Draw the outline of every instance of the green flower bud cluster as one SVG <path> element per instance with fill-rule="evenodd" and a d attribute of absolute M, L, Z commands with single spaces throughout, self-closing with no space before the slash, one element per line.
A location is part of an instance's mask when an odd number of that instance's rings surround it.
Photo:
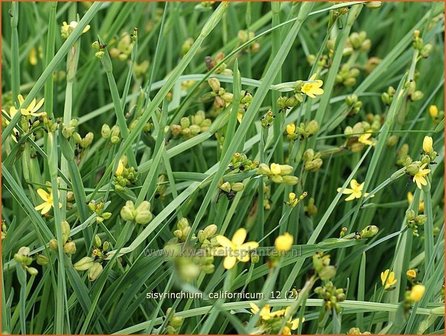
<path fill-rule="evenodd" d="M 204 95 L 202 98 L 205 101 L 209 99 L 213 99 L 214 101 L 213 105 L 216 110 L 220 110 L 221 108 L 226 107 L 232 103 L 233 98 L 233 94 L 229 92 L 228 92 L 222 87 L 221 86 L 220 81 L 216 78 L 211 78 L 207 81 L 212 91 Z"/>
<path fill-rule="evenodd" d="M 134 43 L 134 38 L 132 38 L 133 34 L 132 35 L 127 32 L 123 32 L 121 36 L 115 47 L 110 48 L 110 55 L 111 57 L 120 61 L 126 61 L 129 57 L 133 49 Z M 111 42 L 111 46 L 112 45 L 116 44 L 115 40 Z"/>
<path fill-rule="evenodd" d="M 114 176 L 114 180 L 115 190 L 119 191 L 123 191 L 126 187 L 133 185 L 137 180 L 137 173 L 135 168 L 133 167 L 128 167 L 127 164 L 127 158 L 124 156 L 119 162 L 116 170 Z"/>
<path fill-rule="evenodd" d="M 241 172 L 246 171 L 252 170 L 257 168 L 259 164 L 259 162 L 250 160 L 246 155 L 247 154 L 237 152 L 232 156 L 231 161 L 229 167 L 230 170 L 237 170 Z"/>
<path fill-rule="evenodd" d="M 348 110 L 348 115 L 353 116 L 351 115 L 355 115 L 361 110 L 362 106 L 362 102 L 359 100 L 357 95 L 353 94 L 346 97 L 345 102 L 349 109 Z"/>
<path fill-rule="evenodd" d="M 88 132 L 83 138 L 79 133 L 75 132 L 73 134 L 73 138 L 75 142 L 80 148 L 85 149 L 89 147 L 92 143 L 94 139 L 94 135 L 92 132 Z"/>
<path fill-rule="evenodd" d="M 217 225 L 213 224 L 210 224 L 203 229 L 198 231 L 197 237 L 199 242 L 200 244 L 201 242 L 201 247 L 210 247 L 214 245 L 212 240 L 216 235 L 218 229 Z"/>
<path fill-rule="evenodd" d="M 344 293 L 344 289 L 340 288 L 336 288 L 332 282 L 329 281 L 322 286 L 316 287 L 314 291 L 320 298 L 324 300 L 324 308 L 328 311 L 335 310 L 338 314 L 341 310 L 340 306 L 339 303 L 345 301 L 347 295 Z"/>
<path fill-rule="evenodd" d="M 377 115 L 369 114 L 368 113 L 366 121 L 356 123 L 353 127 L 349 126 L 345 127 L 344 134 L 346 135 L 347 139 L 345 146 L 353 152 L 359 152 L 363 150 L 366 145 L 373 145 L 375 141 L 371 134 L 378 132 L 381 127 L 382 123 L 381 116 Z"/>
<path fill-rule="evenodd" d="M 407 227 L 411 229 L 413 234 L 415 237 L 419 237 L 419 232 L 418 230 L 420 226 L 424 226 L 427 220 L 427 216 L 422 214 L 418 215 L 416 214 L 414 210 L 410 209 L 409 208 L 406 212 L 406 221 Z"/>
<path fill-rule="evenodd" d="M 107 251 L 111 249 L 111 244 L 107 241 L 102 242 L 99 236 L 95 235 L 93 243 L 93 248 L 91 256 L 84 257 L 74 264 L 74 268 L 78 271 L 88 271 L 88 277 L 90 281 L 96 280 L 102 272 L 103 268 L 102 264 L 107 256 Z"/>
<path fill-rule="evenodd" d="M 245 112 L 246 112 L 252 101 L 252 94 L 248 91 L 242 90 L 241 92 L 241 96 L 238 113 L 237 117 L 239 121 L 241 121 Z"/>
<path fill-rule="evenodd" d="M 229 183 L 231 182 L 224 182 L 219 186 L 220 194 L 224 194 L 228 199 L 228 200 L 232 200 L 235 196 L 236 193 L 242 191 L 244 188 L 244 184 L 241 182 Z"/>
<path fill-rule="evenodd" d="M 263 128 L 269 128 L 272 124 L 275 118 L 275 116 L 272 111 L 273 110 L 268 110 L 268 112 L 267 112 L 262 116 L 261 120 L 261 124 Z"/>
<path fill-rule="evenodd" d="M 177 239 L 173 239 L 164 246 L 164 250 L 167 255 L 171 257 L 177 274 L 183 281 L 190 282 L 196 280 L 201 273 L 209 274 L 214 272 L 215 268 L 213 264 L 215 258 L 206 250 L 199 250 L 204 253 L 199 254 L 195 249 L 190 246 L 186 246 L 182 243 L 175 242 Z"/>
<path fill-rule="evenodd" d="M 14 260 L 19 264 L 32 276 L 34 276 L 38 274 L 38 270 L 35 268 L 30 266 L 33 261 L 33 258 L 29 256 L 30 252 L 30 248 L 28 247 L 21 247 L 18 251 L 14 256 Z"/>
<path fill-rule="evenodd" d="M 305 213 L 309 216 L 312 217 L 316 215 L 318 211 L 317 207 L 315 205 L 315 199 L 311 197 L 308 202 L 308 203 L 304 208 Z"/>
<path fill-rule="evenodd" d="M 346 44 L 346 49 L 344 49 L 344 55 L 350 55 L 353 51 L 362 52 L 367 52 L 370 50 L 371 46 L 371 40 L 367 38 L 367 33 L 364 31 L 362 31 L 358 33 L 357 32 L 353 32 L 349 37 Z"/>
<path fill-rule="evenodd" d="M 78 120 L 76 119 L 72 119 L 69 123 L 68 125 L 62 124 L 62 135 L 67 139 L 73 136 L 73 135 L 78 124 Z"/>
<path fill-rule="evenodd" d="M 264 183 L 263 190 L 264 201 L 263 199 L 264 209 L 266 210 L 270 210 L 271 208 L 271 200 L 270 202 L 271 194 L 271 188 L 269 184 Z"/>
<path fill-rule="evenodd" d="M 148 60 L 145 60 L 140 63 L 138 63 L 134 64 L 133 68 L 133 72 L 136 78 L 141 80 L 142 79 L 145 77 L 148 72 L 149 67 L 149 63 L 150 64 Z"/>
<path fill-rule="evenodd" d="M 147 225 L 152 219 L 153 215 L 150 210 L 151 205 L 148 201 L 144 201 L 135 208 L 133 201 L 127 201 L 125 205 L 120 212 L 121 217 L 126 221 L 131 221 L 137 224 Z"/>
<path fill-rule="evenodd" d="M 188 236 L 190 235 L 191 231 L 191 227 L 187 218 L 183 217 L 177 223 L 177 228 L 173 233 L 176 238 L 176 242 L 185 242 Z M 195 238 L 192 234 L 190 238 Z"/>
<path fill-rule="evenodd" d="M 208 130 L 211 124 L 211 120 L 206 118 L 204 111 L 198 111 L 195 115 L 181 118 L 180 125 L 171 125 L 171 131 L 173 136 L 176 137 L 182 136 L 185 139 L 189 139 L 199 134 Z"/>
<path fill-rule="evenodd" d="M 382 93 L 381 98 L 382 101 L 385 105 L 390 106 L 392 102 L 394 96 L 396 92 L 396 90 L 391 86 L 389 86 L 386 92 Z"/>
<path fill-rule="evenodd" d="M 297 184 L 299 180 L 297 176 L 289 175 L 293 172 L 293 167 L 289 165 L 282 165 L 273 163 L 269 166 L 263 163 L 259 165 L 258 174 L 260 174 L 268 177 L 272 182 L 277 183 L 283 183 L 289 185 L 293 185 Z"/>
<path fill-rule="evenodd" d="M 252 31 L 240 30 L 238 33 L 238 37 L 240 44 L 240 45 L 245 43 L 255 38 L 255 33 Z M 253 43 L 252 43 L 245 48 L 244 51 L 253 53 L 257 53 L 260 49 L 260 45 L 257 41 Z"/>
<path fill-rule="evenodd" d="M 166 312 L 166 316 L 170 316 L 166 326 L 166 331 L 165 329 L 166 334 L 171 335 L 175 335 L 179 334 L 181 326 L 182 326 L 184 319 L 184 318 L 175 315 L 175 313 L 173 309 L 172 308 L 168 308 Z"/>
<path fill-rule="evenodd" d="M 121 140 L 120 134 L 120 130 L 118 126 L 116 125 L 112 126 L 112 128 L 107 124 L 105 124 L 102 126 L 101 133 L 102 138 L 107 139 L 113 144 L 116 144 L 120 142 Z"/>
<path fill-rule="evenodd" d="M 360 328 L 354 327 L 353 327 L 348 330 L 347 335 L 370 335 L 370 332 L 364 331 L 366 332 L 361 332 Z M 382 3 L 379 1 L 371 1 L 373 2 L 377 2 Z M 368 3 L 369 5 L 369 2 L 367 2 L 366 5 L 366 7 Z"/>
<path fill-rule="evenodd" d="M 211 56 L 206 56 L 205 59 L 205 64 L 208 70 L 211 70 L 219 64 L 225 57 L 224 53 L 222 52 L 218 52 L 213 59 Z M 214 72 L 218 74 L 231 75 L 232 75 L 232 70 L 228 69 L 226 64 L 222 62 Z"/>
<path fill-rule="evenodd" d="M 422 99 L 424 95 L 422 91 L 416 89 L 416 82 L 413 80 L 408 82 L 405 85 L 407 92 L 408 95 L 411 101 L 414 102 Z"/>
<path fill-rule="evenodd" d="M 413 48 L 418 51 L 423 58 L 428 58 L 433 48 L 433 46 L 429 43 L 425 44 L 421 36 L 420 35 L 420 31 L 416 29 L 413 33 L 412 44 Z"/>
<path fill-rule="evenodd" d="M 405 167 L 411 164 L 412 160 L 412 159 L 409 154 L 409 145 L 407 144 L 403 144 L 397 154 L 397 158 L 396 163 L 398 166 L 403 166 Z"/>
<path fill-rule="evenodd" d="M 315 152 L 313 149 L 309 148 L 304 152 L 303 157 L 304 165 L 304 169 L 307 171 L 314 172 L 319 171 L 323 163 L 323 161 L 321 158 L 321 153 L 319 152 Z"/>
<path fill-rule="evenodd" d="M 93 200 L 88 203 L 88 205 L 89 209 L 96 214 L 96 221 L 97 223 L 101 223 L 105 220 L 109 219 L 112 215 L 112 213 L 110 212 L 104 212 L 105 203 L 101 201 L 99 202 Z"/>
<path fill-rule="evenodd" d="M 346 87 L 351 87 L 355 85 L 360 72 L 357 68 L 353 67 L 352 67 L 348 64 L 343 64 L 341 68 L 336 76 L 336 83 L 340 84 Z"/>
<path fill-rule="evenodd" d="M 319 130 L 320 128 L 318 122 L 315 120 L 311 120 L 307 122 L 302 122 L 297 128 L 296 125 L 292 123 L 287 125 L 285 130 L 287 137 L 290 141 L 292 141 L 298 138 L 302 140 L 311 137 L 316 134 Z"/>
<path fill-rule="evenodd" d="M 95 57 L 99 59 L 102 59 L 105 53 L 105 48 L 106 46 L 101 44 L 100 42 L 96 40 L 96 41 L 93 42 L 91 46 L 96 52 L 95 53 Z"/>
<path fill-rule="evenodd" d="M 76 246 L 75 242 L 70 240 L 70 236 L 71 230 L 69 223 L 66 221 L 62 221 L 61 225 L 62 237 L 62 241 L 64 253 L 68 255 L 72 255 L 76 253 Z M 49 242 L 49 248 L 54 251 L 57 251 L 58 247 L 58 243 L 56 239 L 51 239 Z"/>
<path fill-rule="evenodd" d="M 330 255 L 326 254 L 323 253 L 323 252 L 319 252 L 314 255 L 312 259 L 313 263 L 313 267 L 315 271 L 321 280 L 326 281 L 332 279 L 336 274 L 336 268 L 337 267 L 330 265 Z"/>
<path fill-rule="evenodd" d="M 299 105 L 303 102 L 304 97 L 300 94 L 295 94 L 291 96 L 280 96 L 277 100 L 277 105 L 279 109 L 279 112 L 284 112 L 295 107 Z"/>

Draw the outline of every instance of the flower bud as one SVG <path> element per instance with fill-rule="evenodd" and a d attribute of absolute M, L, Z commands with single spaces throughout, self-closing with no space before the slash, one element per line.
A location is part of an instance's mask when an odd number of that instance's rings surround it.
<path fill-rule="evenodd" d="M 101 239 L 100 239 L 99 235 L 96 234 L 94 238 L 94 246 L 97 247 L 101 247 L 102 243 Z"/>
<path fill-rule="evenodd" d="M 50 249 L 55 251 L 56 250 L 58 249 L 58 244 L 56 239 L 51 239 L 49 242 L 49 247 Z"/>
<path fill-rule="evenodd" d="M 409 299 L 414 302 L 419 302 L 422 298 L 425 292 L 425 286 L 421 284 L 418 284 L 413 286 L 410 292 Z"/>
<path fill-rule="evenodd" d="M 92 281 L 96 280 L 99 276 L 102 273 L 103 269 L 102 265 L 100 263 L 94 262 L 90 268 L 89 267 L 88 274 L 89 280 Z"/>
<path fill-rule="evenodd" d="M 106 139 L 108 139 L 109 138 L 111 134 L 111 130 L 108 124 L 103 124 L 102 128 L 101 129 L 101 136 Z"/>
<path fill-rule="evenodd" d="M 287 184 L 288 185 L 293 185 L 297 184 L 299 180 L 298 177 L 289 175 L 290 176 L 283 176 L 283 183 Z"/>
<path fill-rule="evenodd" d="M 244 188 L 244 184 L 240 182 L 237 182 L 231 185 L 233 186 L 231 187 L 233 191 L 238 192 L 242 191 Z"/>
<path fill-rule="evenodd" d="M 210 78 L 208 81 L 208 83 L 211 88 L 214 92 L 218 92 L 219 91 L 221 87 L 220 85 L 220 81 L 216 78 Z"/>
<path fill-rule="evenodd" d="M 120 214 L 123 219 L 127 221 L 133 221 L 136 215 L 134 204 L 132 201 L 127 201 L 124 207 L 121 209 Z"/>
<path fill-rule="evenodd" d="M 89 269 L 93 264 L 93 258 L 87 256 L 81 259 L 73 265 L 74 268 L 79 271 L 84 271 Z"/>
<path fill-rule="evenodd" d="M 288 233 L 284 233 L 276 238 L 275 243 L 275 247 L 278 252 L 285 252 L 289 251 L 292 247 L 293 243 L 293 237 L 292 235 Z"/>
<path fill-rule="evenodd" d="M 432 137 L 428 136 L 425 136 L 423 140 L 423 151 L 428 154 L 432 152 L 433 150 L 433 141 Z"/>
<path fill-rule="evenodd" d="M 438 117 L 439 113 L 438 107 L 435 105 L 431 105 L 429 108 L 429 113 L 431 117 L 432 118 L 434 119 Z"/>
<path fill-rule="evenodd" d="M 38 254 L 36 260 L 37 264 L 43 266 L 47 265 L 49 261 L 48 257 L 45 256 L 41 254 Z"/>
<path fill-rule="evenodd" d="M 320 278 L 324 281 L 329 280 L 334 277 L 336 273 L 336 269 L 335 266 L 324 266 L 318 273 Z"/>
<path fill-rule="evenodd" d="M 38 274 L 38 270 L 36 268 L 32 267 L 26 267 L 26 271 L 32 276 L 36 276 Z"/>
<path fill-rule="evenodd" d="M 76 251 L 76 246 L 74 242 L 72 241 L 71 241 L 64 244 L 64 252 L 71 255 L 75 253 Z"/>
<path fill-rule="evenodd" d="M 71 231 L 70 226 L 68 222 L 64 220 L 61 224 L 62 230 L 62 239 L 64 244 L 68 239 L 70 237 L 70 233 Z"/>
<path fill-rule="evenodd" d="M 373 225 L 369 225 L 363 229 L 360 234 L 360 237 L 363 238 L 370 238 L 374 236 L 378 233 L 379 229 L 377 226 Z"/>
<path fill-rule="evenodd" d="M 136 208 L 136 212 L 135 221 L 138 224 L 146 224 L 150 222 L 152 220 L 153 216 L 151 212 L 150 211 L 150 204 L 148 201 L 144 201 Z"/>

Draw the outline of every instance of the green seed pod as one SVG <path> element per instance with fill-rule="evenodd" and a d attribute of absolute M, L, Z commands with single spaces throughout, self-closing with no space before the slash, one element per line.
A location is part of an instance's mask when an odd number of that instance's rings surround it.
<path fill-rule="evenodd" d="M 94 238 L 94 246 L 99 248 L 100 246 L 101 248 L 102 242 L 100 238 L 99 235 L 96 234 Z"/>
<path fill-rule="evenodd" d="M 123 219 L 127 221 L 133 221 L 136 215 L 134 204 L 132 201 L 127 201 L 124 207 L 121 209 L 120 214 Z"/>
<path fill-rule="evenodd" d="M 136 209 L 135 222 L 138 224 L 143 224 L 143 225 L 148 223 L 152 220 L 153 216 L 151 212 L 150 211 L 150 203 L 147 201 L 143 201 Z"/>
<path fill-rule="evenodd" d="M 336 273 L 336 269 L 335 266 L 324 266 L 318 273 L 321 280 L 328 280 L 334 277 Z"/>
<path fill-rule="evenodd" d="M 36 276 L 38 274 L 38 270 L 36 268 L 32 267 L 26 267 L 26 271 L 32 276 Z"/>
<path fill-rule="evenodd" d="M 73 265 L 74 268 L 79 271 L 84 271 L 89 269 L 93 264 L 93 258 L 87 256 L 81 259 Z"/>
<path fill-rule="evenodd" d="M 36 260 L 37 264 L 43 266 L 47 265 L 49 261 L 48 257 L 45 256 L 41 254 L 38 254 Z"/>
<path fill-rule="evenodd" d="M 52 250 L 56 251 L 58 248 L 58 244 L 56 239 L 51 239 L 49 242 L 49 248 Z"/>
<path fill-rule="evenodd" d="M 94 262 L 90 268 L 88 270 L 88 276 L 90 281 L 93 281 L 97 279 L 101 273 L 102 273 L 103 269 L 102 265 L 100 263 Z"/>
<path fill-rule="evenodd" d="M 232 190 L 236 192 L 239 192 L 243 190 L 244 188 L 244 184 L 240 182 L 235 182 L 237 183 L 232 184 Z"/>
<path fill-rule="evenodd" d="M 75 254 L 76 250 L 76 246 L 74 242 L 72 241 L 71 241 L 64 244 L 64 251 L 65 253 L 70 255 Z"/>
<path fill-rule="evenodd" d="M 66 221 L 62 221 L 61 225 L 62 229 L 62 235 L 63 243 L 65 243 L 68 239 L 70 237 L 70 233 L 71 231 L 69 223 Z"/>
<path fill-rule="evenodd" d="M 363 229 L 360 234 L 360 237 L 363 238 L 370 238 L 374 236 L 378 233 L 379 229 L 377 226 L 373 225 L 369 225 Z"/>
<path fill-rule="evenodd" d="M 103 124 L 102 128 L 101 129 L 101 136 L 106 139 L 108 139 L 111 135 L 111 130 L 108 124 Z"/>
<path fill-rule="evenodd" d="M 298 177 L 289 175 L 287 176 L 283 176 L 283 183 L 287 184 L 288 185 L 293 185 L 297 184 L 299 180 Z"/>

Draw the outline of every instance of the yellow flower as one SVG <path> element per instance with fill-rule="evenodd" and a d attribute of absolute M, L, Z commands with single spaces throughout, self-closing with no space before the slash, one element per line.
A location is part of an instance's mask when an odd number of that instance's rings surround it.
<path fill-rule="evenodd" d="M 429 108 L 429 113 L 432 119 L 433 117 L 433 119 L 437 118 L 439 113 L 438 108 L 436 105 L 431 105 Z"/>
<path fill-rule="evenodd" d="M 409 299 L 414 302 L 419 302 L 423 296 L 425 292 L 425 286 L 421 284 L 416 284 L 418 285 L 414 285 L 411 290 L 409 295 Z"/>
<path fill-rule="evenodd" d="M 270 314 L 271 307 L 268 305 L 263 306 L 261 310 L 259 308 L 256 304 L 250 302 L 251 312 L 254 316 L 255 314 L 259 313 L 260 318 L 263 320 L 269 320 L 271 317 L 271 312 Z M 259 312 L 260 310 L 260 314 Z"/>
<path fill-rule="evenodd" d="M 360 136 L 359 135 L 358 141 L 363 144 L 371 146 L 374 146 L 375 144 L 376 143 L 372 140 L 374 139 L 370 139 L 372 135 L 371 133 L 365 133 Z"/>
<path fill-rule="evenodd" d="M 417 274 L 417 271 L 414 269 L 409 269 L 408 271 L 407 269 L 406 275 L 408 278 L 408 279 L 412 280 L 416 278 Z"/>
<path fill-rule="evenodd" d="M 287 232 L 283 234 L 278 236 L 275 241 L 275 247 L 278 252 L 285 252 L 289 251 L 292 247 L 293 243 L 293 236 Z"/>
<path fill-rule="evenodd" d="M 297 184 L 298 178 L 294 176 L 289 175 L 293 172 L 293 167 L 289 165 L 284 165 L 273 163 L 269 166 L 264 163 L 260 164 L 258 169 L 260 174 L 267 175 L 270 177 L 273 182 L 278 183 L 286 183 L 290 185 Z"/>
<path fill-rule="evenodd" d="M 423 140 L 423 151 L 428 154 L 432 152 L 433 150 L 433 141 L 432 137 L 428 136 L 425 136 Z"/>
<path fill-rule="evenodd" d="M 64 21 L 61 28 L 61 36 L 66 39 L 74 30 L 77 27 L 78 23 L 77 21 L 71 21 L 70 24 L 66 24 L 68 23 Z M 88 25 L 83 29 L 82 33 L 85 33 L 89 31 L 90 27 L 90 25 Z"/>
<path fill-rule="evenodd" d="M 53 205 L 53 197 L 52 192 L 47 193 L 44 189 L 38 188 L 37 192 L 40 197 L 44 202 L 39 205 L 35 206 L 35 210 L 41 210 L 41 215 L 48 213 Z M 63 204 L 59 203 L 59 208 L 61 208 Z"/>
<path fill-rule="evenodd" d="M 247 233 L 246 229 L 240 227 L 234 234 L 231 241 L 224 236 L 220 235 L 216 237 L 217 242 L 223 247 L 226 254 L 223 265 L 225 269 L 229 269 L 233 268 L 237 260 L 244 262 L 248 262 L 250 258 L 250 251 L 256 249 L 259 245 L 258 243 L 253 241 L 244 243 Z"/>
<path fill-rule="evenodd" d="M 39 116 L 43 114 L 45 113 L 43 112 L 37 113 L 37 112 L 43 105 L 44 101 L 43 97 L 38 103 L 34 98 L 28 107 L 26 107 L 22 106 L 24 102 L 24 99 L 22 95 L 18 95 L 18 99 L 20 106 L 19 110 L 18 108 L 17 110 L 14 106 L 11 106 L 9 115 L 12 117 L 19 111 L 22 115 L 27 116 Z"/>
<path fill-rule="evenodd" d="M 350 195 L 344 200 L 347 201 L 351 201 L 358 198 L 358 199 L 362 197 L 363 196 L 367 197 L 369 194 L 367 193 L 363 193 L 364 182 L 360 184 L 358 183 L 356 179 L 352 179 L 350 183 L 351 189 L 350 188 L 346 188 L 342 191 L 342 189 L 343 188 L 339 188 L 338 187 L 337 192 L 342 192 L 343 194 Z"/>
<path fill-rule="evenodd" d="M 294 123 L 291 123 L 286 126 L 286 131 L 288 135 L 291 135 L 295 133 L 296 127 Z"/>
<path fill-rule="evenodd" d="M 386 269 L 385 271 L 381 273 L 381 280 L 385 290 L 392 288 L 397 282 L 397 281 L 395 278 L 395 274 L 394 272 L 389 270 L 390 269 Z"/>
<path fill-rule="evenodd" d="M 418 171 L 413 177 L 413 180 L 416 184 L 419 189 L 422 189 L 422 185 L 423 186 L 427 185 L 427 181 L 426 176 L 430 173 L 430 169 L 425 169 L 425 168 L 427 164 L 423 164 Z"/>
<path fill-rule="evenodd" d="M 302 85 L 301 92 L 312 98 L 316 98 L 317 95 L 321 95 L 325 92 L 324 91 L 321 87 L 323 85 L 323 81 L 321 80 L 315 80 L 315 76 L 312 76 L 309 81 Z"/>

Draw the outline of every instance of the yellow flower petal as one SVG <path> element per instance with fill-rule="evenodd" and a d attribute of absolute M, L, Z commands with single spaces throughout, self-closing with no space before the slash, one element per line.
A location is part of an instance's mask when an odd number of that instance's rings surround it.
<path fill-rule="evenodd" d="M 235 232 L 233 237 L 232 239 L 232 243 L 237 246 L 238 246 L 242 245 L 246 238 L 247 234 L 247 233 L 246 229 L 242 228 L 240 228 Z"/>
<path fill-rule="evenodd" d="M 225 269 L 232 269 L 234 266 L 237 260 L 237 258 L 232 256 L 228 256 L 226 257 L 225 257 L 223 265 Z"/>
<path fill-rule="evenodd" d="M 220 235 L 215 237 L 218 243 L 222 246 L 226 248 L 232 249 L 233 245 L 231 241 L 227 238 L 224 236 Z"/>
<path fill-rule="evenodd" d="M 41 198 L 45 201 L 51 200 L 50 199 L 50 197 L 51 195 L 43 189 L 39 188 L 38 190 L 37 188 L 37 193 L 40 197 Z"/>

